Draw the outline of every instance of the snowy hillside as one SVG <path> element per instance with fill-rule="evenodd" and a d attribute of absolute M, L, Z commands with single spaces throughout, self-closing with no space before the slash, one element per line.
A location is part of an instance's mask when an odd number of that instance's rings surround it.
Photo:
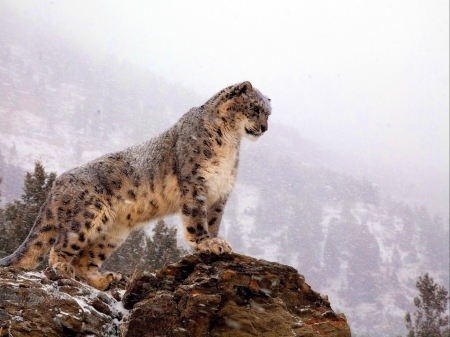
<path fill-rule="evenodd" d="M 443 284 L 448 284 L 448 235 L 441 220 L 422 219 L 430 222 L 425 223 L 413 221 L 422 210 L 413 210 L 410 215 L 408 207 L 385 200 L 379 205 L 360 202 L 350 203 L 326 203 L 321 206 L 320 217 L 312 224 L 316 225 L 313 246 L 303 247 L 294 243 L 302 240 L 295 235 L 309 235 L 301 225 L 300 217 L 309 215 L 300 213 L 287 215 L 285 210 L 275 211 L 262 224 L 251 215 L 262 209 L 261 196 L 255 186 L 237 185 L 231 203 L 237 205 L 234 209 L 227 209 L 222 232 L 230 241 L 236 251 L 269 260 L 277 261 L 294 266 L 305 275 L 307 281 L 322 293 L 328 295 L 335 310 L 345 313 L 356 336 L 391 336 L 405 332 L 404 323 L 405 312 L 411 310 L 413 297 L 418 295 L 415 283 L 418 276 L 430 271 Z M 266 236 L 255 235 L 260 225 L 273 225 L 274 229 Z M 426 250 L 432 242 L 437 243 L 442 250 L 436 256 Z M 289 225 L 281 225 L 279 220 L 284 218 L 295 219 Z M 423 234 L 424 227 L 429 229 L 431 233 Z M 439 236 L 438 243 L 434 241 Z"/>

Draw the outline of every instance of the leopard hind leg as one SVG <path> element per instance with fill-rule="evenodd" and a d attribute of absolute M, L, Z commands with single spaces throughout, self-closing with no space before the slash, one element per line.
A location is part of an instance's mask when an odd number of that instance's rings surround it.
<path fill-rule="evenodd" d="M 108 290 L 112 281 L 119 281 L 122 277 L 120 273 L 112 272 L 107 272 L 101 273 L 99 270 L 104 262 L 123 242 L 127 237 L 130 231 L 127 226 L 122 226 L 119 224 L 113 224 L 108 228 L 108 232 L 100 233 L 95 239 L 90 241 L 78 255 L 74 257 L 71 263 L 76 275 L 84 280 L 92 286 L 100 290 Z"/>

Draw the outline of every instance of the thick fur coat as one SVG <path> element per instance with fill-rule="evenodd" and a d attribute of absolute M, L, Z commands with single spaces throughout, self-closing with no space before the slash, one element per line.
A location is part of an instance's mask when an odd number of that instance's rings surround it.
<path fill-rule="evenodd" d="M 217 237 L 224 208 L 235 181 L 239 158 L 239 148 L 242 137 L 256 139 L 268 129 L 268 118 L 271 112 L 270 101 L 247 81 L 226 88 L 215 95 L 202 106 L 190 110 L 172 127 L 158 136 L 142 144 L 130 147 L 122 151 L 106 155 L 84 165 L 68 171 L 58 177 L 27 238 L 13 254 L 0 260 L 0 266 L 36 267 L 50 250 L 49 265 L 69 276 L 77 276 L 98 289 L 107 289 L 113 279 L 120 279 L 120 274 L 109 272 L 102 274 L 97 270 L 113 251 L 122 244 L 132 230 L 138 229 L 150 221 L 177 213 L 181 214 L 186 242 L 196 251 L 217 254 L 232 252 L 231 247 L 225 240 Z"/>

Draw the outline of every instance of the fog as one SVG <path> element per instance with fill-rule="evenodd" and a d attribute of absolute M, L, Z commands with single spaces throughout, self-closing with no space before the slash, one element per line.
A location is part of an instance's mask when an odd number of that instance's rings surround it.
<path fill-rule="evenodd" d="M 72 39 L 95 56 L 106 53 L 142 66 L 172 82 L 179 83 L 193 89 L 206 98 L 225 86 L 247 79 L 273 100 L 273 120 L 294 126 L 302 135 L 326 148 L 348 155 L 360 162 L 359 173 L 371 176 L 378 174 L 380 180 L 396 172 L 406 193 L 417 194 L 412 197 L 442 210 L 448 202 L 449 140 L 449 1 L 422 2 L 418 1 L 300 1 L 264 1 L 231 1 L 223 2 L 201 1 L 153 1 L 149 2 L 129 1 L 5 1 L 24 15 L 45 22 L 61 35 Z"/>

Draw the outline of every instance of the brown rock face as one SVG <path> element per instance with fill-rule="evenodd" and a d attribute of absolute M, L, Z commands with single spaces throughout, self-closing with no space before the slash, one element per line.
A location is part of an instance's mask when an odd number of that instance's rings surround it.
<path fill-rule="evenodd" d="M 283 265 L 236 254 L 222 256 L 204 255 L 190 255 L 175 264 L 166 266 L 156 273 L 142 273 L 132 278 L 122 300 L 125 307 L 131 310 L 121 323 L 121 337 L 168 336 L 184 337 L 197 336 L 248 337 L 255 336 L 275 337 L 290 336 L 333 336 L 346 337 L 351 335 L 345 316 L 334 313 L 327 299 L 314 292 L 294 268 Z"/>
<path fill-rule="evenodd" d="M 12 268 L 0 269 L 0 336 L 108 336 L 139 337 L 152 336 L 183 337 L 212 336 L 239 337 L 264 336 L 268 337 L 299 336 L 351 336 L 345 317 L 334 313 L 328 301 L 310 288 L 294 268 L 241 255 L 232 254 L 223 256 L 203 255 L 191 255 L 154 273 L 145 272 L 134 276 L 128 284 L 121 304 L 120 299 L 127 282 L 114 284 L 112 291 L 102 292 L 72 279 L 67 279 L 50 269 L 41 272 L 20 270 Z"/>
<path fill-rule="evenodd" d="M 115 308 L 121 308 L 121 303 L 116 301 L 111 295 L 100 291 L 71 279 L 67 279 L 50 269 L 41 272 L 20 270 L 12 268 L 0 269 L 0 336 L 12 336 L 16 337 L 25 336 L 39 337 L 52 336 L 118 336 L 119 322 L 123 314 Z"/>

